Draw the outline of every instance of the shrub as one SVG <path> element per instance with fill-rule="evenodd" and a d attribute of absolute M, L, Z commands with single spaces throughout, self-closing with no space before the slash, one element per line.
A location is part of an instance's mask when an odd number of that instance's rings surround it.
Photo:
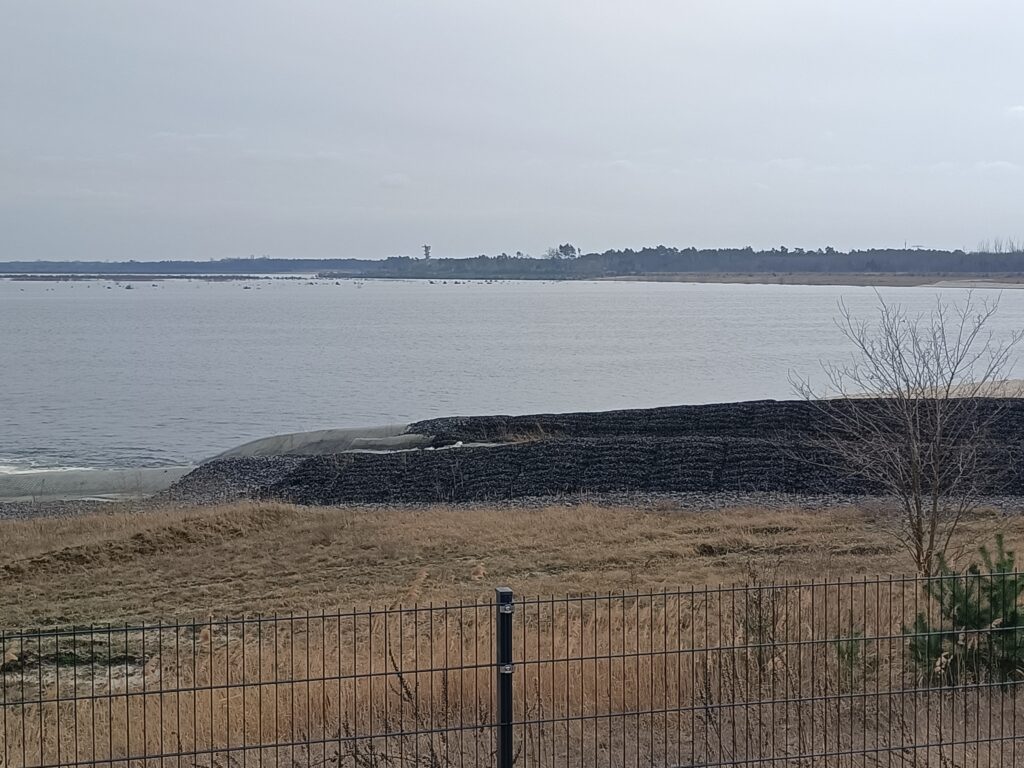
<path fill-rule="evenodd" d="M 852 629 L 849 635 L 836 638 L 833 643 L 836 656 L 836 680 L 839 690 L 848 692 L 863 691 L 870 676 L 878 670 L 877 641 L 876 642 L 876 653 L 869 653 L 869 642 L 862 629 Z M 853 620 L 851 614 L 851 627 Z"/>
<path fill-rule="evenodd" d="M 929 683 L 940 685 L 960 685 L 987 681 L 1005 684 L 1024 678 L 1024 622 L 1020 602 L 1024 589 L 1024 575 L 1016 572 L 1014 553 L 1005 549 L 1002 535 L 996 537 L 994 553 L 986 545 L 980 548 L 982 565 L 972 564 L 964 574 L 955 573 L 942 558 L 939 573 L 926 579 L 923 588 L 933 610 L 917 613 L 912 627 L 903 630 L 909 637 L 909 654 L 912 663 Z"/>

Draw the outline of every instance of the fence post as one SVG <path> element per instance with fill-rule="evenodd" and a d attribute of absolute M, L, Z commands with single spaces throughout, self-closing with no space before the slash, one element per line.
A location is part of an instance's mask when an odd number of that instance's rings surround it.
<path fill-rule="evenodd" d="M 512 637 L 513 591 L 508 587 L 497 587 L 496 592 L 496 668 L 497 700 L 497 768 L 513 768 L 513 652 Z"/>

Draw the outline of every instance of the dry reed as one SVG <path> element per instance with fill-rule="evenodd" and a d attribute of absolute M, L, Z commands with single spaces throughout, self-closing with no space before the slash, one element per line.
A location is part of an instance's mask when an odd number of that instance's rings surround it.
<path fill-rule="evenodd" d="M 516 749 L 520 764 L 822 765 L 1017 765 L 1018 709 L 1024 714 L 1019 689 L 981 674 L 971 685 L 943 688 L 907 663 L 904 629 L 918 610 L 929 610 L 916 581 L 887 579 L 793 585 L 774 584 L 556 599 L 520 598 L 514 615 Z M 465 602 L 231 621 L 77 630 L 62 635 L 21 633 L 5 637 L 3 751 L 5 767 L 92 763 L 144 766 L 180 762 L 198 766 L 235 765 L 445 766 L 490 764 L 493 751 L 494 607 L 490 602 Z M 410 597 L 422 589 L 426 576 L 410 586 Z"/>

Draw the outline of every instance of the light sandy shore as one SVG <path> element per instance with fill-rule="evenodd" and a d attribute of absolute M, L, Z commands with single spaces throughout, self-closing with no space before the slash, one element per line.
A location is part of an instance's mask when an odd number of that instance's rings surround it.
<path fill-rule="evenodd" d="M 174 467 L 24 472 L 13 474 L 0 474 L 0 502 L 42 502 L 90 499 L 112 501 L 143 498 L 163 490 L 192 470 L 191 466 Z"/>
<path fill-rule="evenodd" d="M 959 280 L 945 280 L 934 283 L 933 287 L 954 288 L 998 289 L 1019 289 L 1024 288 L 1024 281 L 1007 279 L 1002 281 L 994 279 L 963 279 Z"/>
<path fill-rule="evenodd" d="M 352 451 L 382 451 L 407 449 L 425 446 L 429 443 L 429 437 L 407 433 L 408 424 L 393 424 L 379 427 L 336 429 L 284 434 L 254 440 L 218 455 L 212 458 L 254 457 L 296 455 L 306 456 L 338 453 Z"/>
<path fill-rule="evenodd" d="M 119 501 L 145 498 L 164 490 L 192 470 L 194 466 L 121 469 L 49 470 L 8 474 L 0 472 L 0 502 L 27 502 L 87 500 Z M 394 424 L 378 427 L 321 430 L 271 436 L 246 443 L 209 459 L 236 457 L 308 456 L 358 451 L 381 451 L 406 450 L 429 444 L 429 437 L 406 433 L 407 424 Z"/>
<path fill-rule="evenodd" d="M 1024 274 L 986 275 L 914 274 L 910 273 L 693 273 L 661 273 L 642 275 L 599 278 L 603 280 L 621 281 L 674 282 L 732 284 L 817 285 L 830 285 L 880 287 L 919 287 L 924 286 L 995 289 L 1024 287 Z"/>

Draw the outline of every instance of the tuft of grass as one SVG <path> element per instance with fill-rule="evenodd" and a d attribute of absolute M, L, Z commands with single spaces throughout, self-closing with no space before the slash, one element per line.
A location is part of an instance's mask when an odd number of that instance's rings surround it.
<path fill-rule="evenodd" d="M 538 423 L 531 426 L 524 426 L 514 430 L 509 430 L 501 433 L 495 438 L 495 442 L 506 443 L 529 443 L 542 441 L 552 439 L 558 435 L 547 430 L 540 424 Z"/>

